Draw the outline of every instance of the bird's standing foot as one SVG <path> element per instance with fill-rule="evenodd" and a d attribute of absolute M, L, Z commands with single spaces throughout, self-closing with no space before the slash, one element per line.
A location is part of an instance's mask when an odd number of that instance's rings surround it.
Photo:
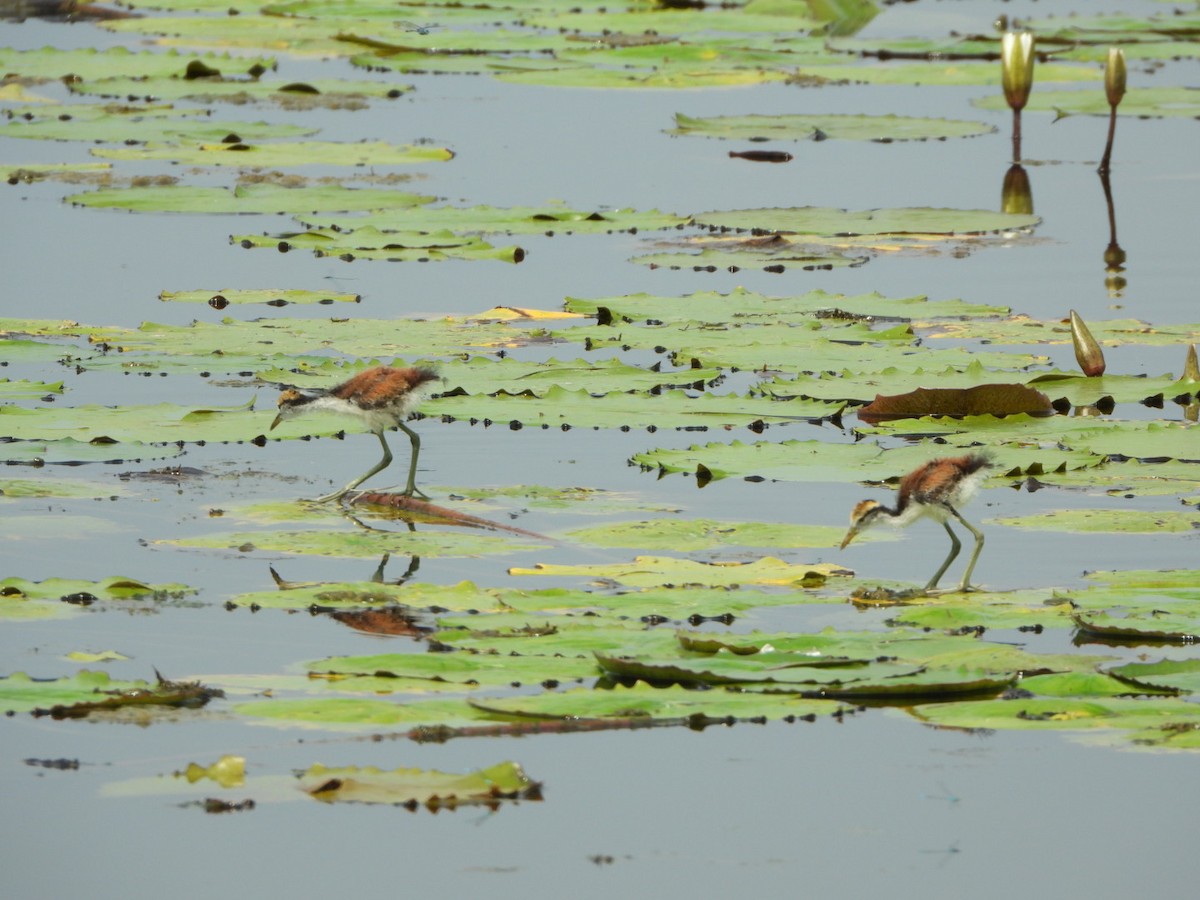
<path fill-rule="evenodd" d="M 346 489 L 341 489 L 314 499 L 305 501 L 311 503 L 318 503 L 322 504 L 340 500 L 349 491 Z"/>

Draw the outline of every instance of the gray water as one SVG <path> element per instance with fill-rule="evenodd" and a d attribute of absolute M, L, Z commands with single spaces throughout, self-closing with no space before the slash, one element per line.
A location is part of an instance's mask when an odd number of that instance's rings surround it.
<path fill-rule="evenodd" d="M 1191 757 L 1116 750 L 1060 732 L 972 734 L 926 729 L 897 712 L 864 711 L 839 722 L 455 741 L 441 747 L 270 729 L 199 713 L 148 728 L 11 717 L 2 723 L 0 889 L 5 897 L 216 897 L 447 895 L 712 897 L 741 892 L 947 897 L 1157 895 L 1186 882 L 1196 794 Z M 1109 237 L 1103 196 L 1095 171 L 1105 128 L 1101 119 L 1027 114 L 1024 137 L 1041 243 L 951 257 L 879 257 L 860 269 L 776 274 L 649 270 L 626 260 L 645 249 L 645 235 L 524 239 L 526 263 L 358 264 L 229 246 L 228 233 L 290 228 L 289 217 L 143 216 L 68 208 L 58 183 L 1 187 L 0 314 L 126 325 L 222 316 L 329 315 L 329 308 L 237 311 L 159 303 L 158 292 L 205 286 L 334 286 L 364 295 L 357 316 L 474 312 L 498 305 L 557 307 L 564 297 L 747 288 L 777 295 L 819 289 L 1004 304 L 1037 317 L 1138 317 L 1155 323 L 1196 322 L 1198 172 L 1196 121 L 1121 120 L 1112 180 L 1129 287 L 1119 299 L 1105 292 L 1103 254 Z M 358 113 L 304 113 L 333 139 L 432 140 L 458 152 L 453 163 L 422 167 L 417 188 L 462 204 L 607 206 L 687 212 L 777 205 L 997 207 L 1008 158 L 1007 117 L 968 106 L 984 89 L 760 87 L 709 91 L 572 91 L 508 86 L 482 77 L 397 77 L 417 91 Z M 233 593 L 270 587 L 269 561 L 289 580 L 368 578 L 374 562 L 251 558 L 171 550 L 148 542 L 214 530 L 206 512 L 227 503 L 320 491 L 375 461 L 375 440 L 360 435 L 346 441 L 190 448 L 177 460 L 210 473 L 188 486 L 133 483 L 120 501 L 48 501 L 46 512 L 102 519 L 104 527 L 0 545 L 0 576 L 100 578 L 112 574 L 198 585 L 197 601 L 148 616 L 109 612 L 58 623 L 6 623 L 0 634 L 0 670 L 53 678 L 71 670 L 70 650 L 116 648 L 132 659 L 107 667 L 115 678 L 281 672 L 318 657 L 402 648 L 308 615 L 221 609 Z M 625 464 L 636 451 L 697 442 L 696 434 L 514 431 L 425 420 L 422 484 L 583 484 L 630 492 L 699 517 L 841 525 L 863 487 L 718 482 L 698 491 L 690 478 L 655 478 Z M 513 758 L 545 786 L 545 802 L 451 813 L 318 804 L 302 796 L 226 817 L 180 809 L 178 795 L 111 796 L 111 784 L 163 775 L 228 752 L 247 756 L 251 778 L 320 763 L 465 771 Z M 759 166 L 728 159 L 732 143 L 667 137 L 675 111 L 695 116 L 798 110 L 932 115 L 994 122 L 1001 131 L 975 140 L 925 144 L 800 143 L 787 166 Z M 1188 566 L 1196 542 L 992 530 L 976 575 L 997 588 L 1077 584 L 1086 569 Z M 243 402 L 255 392 L 183 378 L 79 377 L 47 365 L 46 378 L 68 378 L 68 403 Z M 986 31 L 995 15 L 1069 7 L 1065 3 L 918 3 L 888 7 L 867 35 Z M 916 527 L 900 541 L 874 543 L 825 557 L 897 580 L 923 580 L 942 536 Z M 422 561 L 421 579 L 509 585 L 508 565 L 585 560 L 570 548 L 497 559 Z M 89 25 L 2 24 L 0 44 L 21 47 L 123 44 Z M 746 616 L 736 626 L 810 630 L 872 617 L 841 608 L 801 607 Z M 1179 372 L 1182 347 L 1109 350 L 1110 372 Z M 1062 499 L 993 489 L 977 502 L 979 518 L 1034 512 Z M 0 140 L 0 161 L 81 160 L 81 145 Z M 1183 60 L 1151 76 L 1131 65 L 1130 83 L 1196 83 L 1197 63 Z M 51 474 L 120 484 L 117 474 L 150 464 L 57 469 Z M 349 67 L 281 60 L 281 71 L 296 79 Z M 768 436 L 846 440 L 828 430 L 796 424 Z M 537 531 L 574 524 L 530 510 L 514 524 Z M 23 764 L 24 759 L 79 759 L 77 772 Z M 294 118 L 264 107 L 220 112 L 235 118 Z M 1071 347 L 1055 345 L 1042 351 L 1072 369 Z M 31 512 L 30 503 L 0 499 L 0 515 Z M 1028 637 L 1044 650 L 1063 636 Z"/>

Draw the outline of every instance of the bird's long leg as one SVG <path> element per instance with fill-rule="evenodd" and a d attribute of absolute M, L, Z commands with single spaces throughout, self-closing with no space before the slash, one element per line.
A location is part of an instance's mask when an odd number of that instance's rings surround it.
<path fill-rule="evenodd" d="M 416 488 L 415 479 L 420 449 L 420 439 L 418 434 L 403 423 L 397 423 L 399 428 L 409 435 L 411 446 L 411 458 L 407 483 L 403 495 L 408 496 L 416 495 L 421 498 L 428 500 L 428 496 Z"/>
<path fill-rule="evenodd" d="M 968 522 L 952 507 L 950 510 L 957 520 L 974 535 L 976 543 L 959 587 L 959 592 L 970 592 L 980 590 L 970 585 L 970 580 L 973 570 L 984 544 L 984 534 Z"/>
<path fill-rule="evenodd" d="M 379 439 L 385 455 L 379 463 L 364 474 L 350 482 L 341 489 L 316 499 L 314 502 L 322 503 L 337 500 L 366 480 L 389 466 L 394 459 L 382 431 L 375 432 Z"/>
<path fill-rule="evenodd" d="M 961 547 L 961 543 L 956 535 L 947 522 L 942 523 L 950 538 L 952 543 L 950 552 L 940 567 L 925 587 L 923 591 L 928 592 L 936 588 L 938 582 L 960 552 Z"/>

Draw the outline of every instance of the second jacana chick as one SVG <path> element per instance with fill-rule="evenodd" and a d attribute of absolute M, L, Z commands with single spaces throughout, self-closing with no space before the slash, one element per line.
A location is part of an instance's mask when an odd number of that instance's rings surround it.
<path fill-rule="evenodd" d="M 412 452 L 407 483 L 402 495 L 428 497 L 416 489 L 415 477 L 420 447 L 420 437 L 404 423 L 421 398 L 421 387 L 439 377 L 435 369 L 423 367 L 398 368 L 387 366 L 377 366 L 363 371 L 333 388 L 320 390 L 285 389 L 278 398 L 278 413 L 269 429 L 273 429 L 282 422 L 315 410 L 324 410 L 358 418 L 378 437 L 384 452 L 382 460 L 368 471 L 339 490 L 318 498 L 315 503 L 336 500 L 388 466 L 393 458 L 384 435 L 386 429 L 396 426 L 410 437 Z"/>
<path fill-rule="evenodd" d="M 844 549 L 859 533 L 883 522 L 902 527 L 927 516 L 943 524 L 952 542 L 950 553 L 925 587 L 926 592 L 934 590 L 939 580 L 960 552 L 961 542 L 948 523 L 950 518 L 956 519 L 975 536 L 975 547 L 958 588 L 959 592 L 975 591 L 969 580 L 984 544 L 984 534 L 966 521 L 958 510 L 976 494 L 993 464 L 987 453 L 973 453 L 962 456 L 934 459 L 904 476 L 900 483 L 895 508 L 889 508 L 874 500 L 865 500 L 856 505 L 851 514 L 851 525 L 839 548 Z"/>

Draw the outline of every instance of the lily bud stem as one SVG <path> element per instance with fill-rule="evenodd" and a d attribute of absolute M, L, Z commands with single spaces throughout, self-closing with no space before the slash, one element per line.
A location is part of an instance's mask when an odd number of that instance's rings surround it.
<path fill-rule="evenodd" d="M 1113 146 L 1115 138 L 1115 131 L 1117 120 L 1117 106 L 1113 104 L 1110 108 L 1110 116 L 1106 146 L 1098 171 L 1102 175 L 1107 176 L 1110 171 L 1110 164 Z"/>

